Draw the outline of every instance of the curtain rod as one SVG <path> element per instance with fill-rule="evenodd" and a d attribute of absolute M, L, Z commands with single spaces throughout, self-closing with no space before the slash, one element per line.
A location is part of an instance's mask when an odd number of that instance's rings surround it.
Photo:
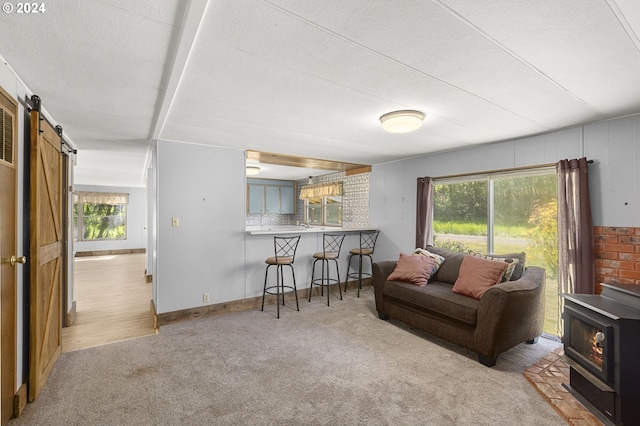
<path fill-rule="evenodd" d="M 503 169 L 499 169 L 488 171 L 481 171 L 470 173 L 456 174 L 448 175 L 433 177 L 433 179 L 448 179 L 468 176 L 472 176 L 482 174 L 487 174 L 504 173 L 516 171 L 528 170 L 542 168 L 551 167 L 555 167 L 557 163 L 548 163 L 545 164 L 515 168 Z M 587 160 L 587 164 L 593 164 L 595 160 Z"/>

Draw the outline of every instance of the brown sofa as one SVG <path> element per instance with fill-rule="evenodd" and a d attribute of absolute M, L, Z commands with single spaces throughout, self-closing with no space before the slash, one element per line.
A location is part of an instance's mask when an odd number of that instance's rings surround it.
<path fill-rule="evenodd" d="M 477 353 L 479 362 L 490 367 L 494 365 L 499 354 L 523 342 L 535 343 L 542 332 L 544 312 L 545 269 L 538 267 L 524 267 L 524 253 L 501 256 L 521 258 L 514 274 L 515 280 L 498 283 L 485 292 L 479 300 L 452 292 L 463 259 L 467 254 L 451 252 L 445 249 L 428 246 L 427 250 L 445 257 L 445 261 L 425 286 L 421 287 L 410 283 L 386 280 L 396 266 L 396 261 L 382 261 L 373 264 L 373 279 L 376 307 L 379 317 L 384 320 L 392 318 L 471 350 Z"/>

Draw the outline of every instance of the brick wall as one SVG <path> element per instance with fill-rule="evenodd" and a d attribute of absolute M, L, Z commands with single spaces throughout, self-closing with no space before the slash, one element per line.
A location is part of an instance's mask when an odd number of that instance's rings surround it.
<path fill-rule="evenodd" d="M 596 293 L 600 293 L 601 289 L 598 283 L 619 283 L 640 285 L 640 228 L 626 227 L 594 227 L 595 239 Z"/>

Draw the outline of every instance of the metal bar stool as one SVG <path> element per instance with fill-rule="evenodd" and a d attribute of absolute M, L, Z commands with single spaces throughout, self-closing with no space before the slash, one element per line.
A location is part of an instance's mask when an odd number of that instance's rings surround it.
<path fill-rule="evenodd" d="M 295 259 L 296 251 L 301 235 L 289 237 L 282 237 L 274 236 L 274 256 L 266 259 L 265 262 L 267 265 L 265 273 L 265 277 L 262 301 L 262 312 L 264 308 L 265 295 L 268 294 L 276 295 L 277 315 L 279 319 L 280 294 L 282 294 L 282 305 L 285 306 L 285 297 L 284 288 L 290 289 L 294 292 L 296 301 L 296 307 L 299 312 L 298 298 L 293 264 Z M 267 287 L 267 279 L 270 266 L 276 266 L 276 285 Z M 283 266 L 288 266 L 291 268 L 292 280 L 292 285 L 284 285 Z M 275 287 L 275 293 L 273 290 Z"/>
<path fill-rule="evenodd" d="M 362 286 L 362 278 L 369 278 L 373 275 L 369 272 L 363 272 L 362 268 L 363 264 L 363 257 L 368 257 L 370 261 L 371 267 L 373 262 L 372 257 L 377 239 L 380 231 L 360 231 L 360 246 L 357 248 L 351 249 L 348 260 L 347 271 L 347 275 L 345 281 L 345 293 L 347 289 L 347 284 L 350 278 L 354 278 L 358 280 L 358 286 L 357 297 L 359 297 L 360 290 Z M 351 261 L 353 256 L 357 256 L 359 261 L 358 264 L 358 272 L 349 272 L 351 265 Z"/>
<path fill-rule="evenodd" d="M 321 290 L 321 295 L 323 295 L 324 287 L 337 284 L 340 294 L 340 298 L 342 301 L 342 292 L 340 286 L 340 277 L 338 265 L 338 260 L 345 234 L 331 234 L 325 233 L 323 236 L 323 252 L 313 253 L 314 263 L 313 261 L 311 284 L 309 290 L 309 303 L 311 300 L 312 289 L 314 284 L 320 286 Z M 331 278 L 329 269 L 330 261 L 334 261 L 336 270 L 336 278 Z M 321 260 L 321 278 L 315 278 L 315 268 L 318 260 Z M 329 288 L 327 288 L 327 307 L 330 303 L 329 298 Z"/>

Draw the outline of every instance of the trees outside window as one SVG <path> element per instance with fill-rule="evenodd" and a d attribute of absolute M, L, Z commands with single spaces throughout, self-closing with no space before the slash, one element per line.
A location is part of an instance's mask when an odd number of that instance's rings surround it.
<path fill-rule="evenodd" d="M 73 220 L 74 240 L 79 241 L 110 240 L 121 240 L 126 239 L 127 233 L 127 205 L 128 197 L 124 194 L 100 193 L 74 193 Z"/>
<path fill-rule="evenodd" d="M 324 197 L 316 197 L 305 199 L 306 211 L 306 216 L 305 220 L 307 224 L 314 225 L 342 226 L 342 196 L 328 196 Z"/>

